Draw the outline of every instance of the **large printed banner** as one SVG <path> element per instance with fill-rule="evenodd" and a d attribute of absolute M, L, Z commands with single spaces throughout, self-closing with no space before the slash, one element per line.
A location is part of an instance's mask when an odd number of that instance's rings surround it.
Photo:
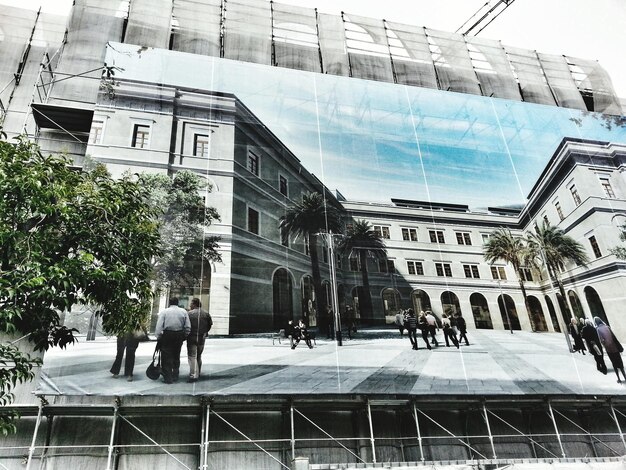
<path fill-rule="evenodd" d="M 103 332 L 90 311 L 67 313 L 65 322 L 85 335 L 77 345 L 47 352 L 37 393 L 57 395 L 239 394 L 243 395 L 367 393 L 411 395 L 432 394 L 615 394 L 623 391 L 612 376 L 615 365 L 592 347 L 598 320 L 609 325 L 618 338 L 626 340 L 626 324 L 621 320 L 626 289 L 626 264 L 610 252 L 619 245 L 626 212 L 626 126 L 621 118 L 571 109 L 286 69 L 110 42 L 105 63 L 115 71 L 114 78 L 103 81 L 93 120 L 88 156 L 107 165 L 112 173 L 193 171 L 207 181 L 207 206 L 214 207 L 221 218 L 211 225 L 210 235 L 218 236 L 222 262 L 198 264 L 197 283 L 171 288 L 185 310 L 195 296 L 214 322 L 204 348 L 199 378 L 187 381 L 195 366 L 187 360 L 187 342 L 181 348 L 178 381 L 171 384 L 145 376 L 156 346 L 155 325 L 168 299 L 156 302 L 151 326 L 135 348 Z M 485 257 L 487 244 L 500 230 L 524 240 L 545 229 L 558 230 L 579 244 L 589 261 L 577 264 L 566 258 L 558 269 L 546 270 L 546 245 L 518 269 L 502 257 Z M 315 229 L 280 226 L 309 194 L 320 194 L 325 218 Z M 378 251 L 356 229 L 364 226 L 376 236 Z M 327 216 L 332 208 L 342 221 L 335 228 Z"/>

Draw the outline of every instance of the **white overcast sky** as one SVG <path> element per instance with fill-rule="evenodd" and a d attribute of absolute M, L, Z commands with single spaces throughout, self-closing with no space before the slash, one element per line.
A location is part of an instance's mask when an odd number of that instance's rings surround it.
<path fill-rule="evenodd" d="M 556 54 L 561 54 L 597 60 L 609 72 L 618 95 L 626 99 L 626 63 L 624 49 L 626 37 L 626 0 L 517 0 L 478 36 L 501 40 L 504 44 Z M 453 32 L 475 13 L 488 0 L 280 0 L 277 2 L 317 8 L 321 12 L 338 14 L 342 11 L 368 17 L 384 19 Z M 41 4 L 44 11 L 63 13 L 68 12 L 72 0 L 0 0 L 0 4 L 10 4 L 16 6 L 36 9 Z"/>

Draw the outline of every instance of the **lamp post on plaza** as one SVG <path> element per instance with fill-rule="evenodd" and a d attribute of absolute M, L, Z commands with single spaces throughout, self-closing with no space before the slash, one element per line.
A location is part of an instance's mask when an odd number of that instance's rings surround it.
<path fill-rule="evenodd" d="M 502 299 L 502 303 L 509 328 L 511 334 L 513 334 L 513 330 L 508 311 L 506 304 L 506 301 L 504 297 L 501 285 L 501 281 L 498 274 L 497 282 L 500 293 L 500 298 Z"/>
<path fill-rule="evenodd" d="M 339 304 L 335 260 L 334 241 L 334 237 L 343 236 L 340 234 L 334 234 L 331 232 L 320 232 L 317 234 L 324 238 L 328 246 L 329 254 L 329 261 L 331 288 L 331 299 L 333 314 L 333 324 L 335 331 L 335 336 L 338 346 L 342 346 L 341 318 L 339 308 Z"/>

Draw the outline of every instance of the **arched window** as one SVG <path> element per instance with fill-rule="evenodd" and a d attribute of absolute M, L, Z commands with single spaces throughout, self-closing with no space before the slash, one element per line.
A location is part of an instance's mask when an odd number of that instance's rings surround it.
<path fill-rule="evenodd" d="M 401 298 L 399 293 L 396 289 L 390 288 L 385 288 L 382 293 L 382 298 L 385 316 L 394 316 L 400 311 L 401 307 Z"/>
<path fill-rule="evenodd" d="M 285 328 L 289 320 L 294 320 L 293 315 L 293 285 L 291 276 L 287 269 L 283 268 L 279 268 L 275 272 L 272 279 L 273 295 L 273 329 Z"/>
<path fill-rule="evenodd" d="M 559 324 L 557 315 L 552 302 L 549 296 L 545 295 L 545 299 L 553 326 L 555 332 L 561 332 L 561 329 Z"/>
<path fill-rule="evenodd" d="M 569 310 L 569 308 L 560 293 L 557 293 L 556 296 L 559 307 L 564 323 L 565 327 L 570 324 L 571 320 L 571 314 Z"/>
<path fill-rule="evenodd" d="M 441 294 L 441 300 L 443 312 L 449 316 L 457 313 L 461 313 L 460 303 L 458 297 L 452 291 L 446 291 Z"/>
<path fill-rule="evenodd" d="M 528 307 L 532 322 L 536 331 L 548 331 L 548 327 L 540 302 L 535 296 L 529 295 L 527 298 Z"/>
<path fill-rule="evenodd" d="M 473 293 L 470 297 L 470 302 L 475 324 L 477 329 L 493 329 L 492 319 L 491 318 L 486 298 L 480 293 Z"/>
<path fill-rule="evenodd" d="M 506 330 L 521 330 L 521 326 L 515 304 L 513 300 L 508 294 L 503 294 L 498 297 L 498 304 L 500 311 L 505 331 Z"/>
<path fill-rule="evenodd" d="M 585 296 L 592 316 L 601 318 L 607 325 L 610 325 L 602 303 L 600 298 L 596 290 L 589 286 L 584 289 Z"/>
<path fill-rule="evenodd" d="M 568 291 L 568 296 L 573 312 L 574 316 L 578 319 L 585 319 L 585 317 L 583 309 L 578 296 L 573 290 Z"/>
<path fill-rule="evenodd" d="M 429 296 L 425 291 L 419 289 L 415 289 L 411 294 L 412 304 L 416 315 L 419 315 L 423 311 L 432 310 L 431 302 Z"/>

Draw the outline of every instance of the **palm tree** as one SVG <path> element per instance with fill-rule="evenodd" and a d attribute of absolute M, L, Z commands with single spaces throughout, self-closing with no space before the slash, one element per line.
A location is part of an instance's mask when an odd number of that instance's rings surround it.
<path fill-rule="evenodd" d="M 565 234 L 561 229 L 544 222 L 541 227 L 535 226 L 535 233 L 528 234 L 527 239 L 527 244 L 530 254 L 536 261 L 538 265 L 545 266 L 551 282 L 556 283 L 563 300 L 566 312 L 562 312 L 562 317 L 571 316 L 566 303 L 567 299 L 563 285 L 560 278 L 559 273 L 565 269 L 565 264 L 569 262 L 573 262 L 577 265 L 586 266 L 588 262 L 588 258 L 582 245 L 571 237 Z M 567 334 L 567 327 L 562 330 Z"/>
<path fill-rule="evenodd" d="M 347 229 L 345 235 L 340 242 L 338 248 L 340 252 L 350 257 L 356 254 L 359 259 L 360 268 L 362 276 L 362 284 L 363 298 L 359 307 L 364 318 L 372 318 L 372 304 L 367 267 L 367 258 L 373 257 L 378 259 L 382 259 L 386 258 L 386 247 L 381 235 L 373 231 L 371 226 L 368 221 L 356 219 Z"/>
<path fill-rule="evenodd" d="M 514 237 L 509 228 L 499 228 L 491 233 L 484 247 L 484 259 L 491 264 L 498 260 L 504 261 L 512 266 L 517 276 L 520 287 L 522 292 L 527 313 L 533 325 L 535 330 L 537 325 L 530 312 L 525 284 L 525 279 L 521 269 L 524 266 L 532 265 L 534 260 L 524 241 L 521 237 Z"/>
<path fill-rule="evenodd" d="M 318 246 L 318 234 L 323 232 L 330 233 L 339 233 L 341 228 L 341 220 L 339 210 L 318 193 L 303 194 L 301 201 L 293 203 L 288 209 L 280 221 L 280 228 L 290 234 L 305 238 L 309 250 L 314 289 L 316 300 L 316 309 L 320 319 L 321 326 L 325 328 L 328 323 L 328 319 L 324 318 L 326 314 L 325 303 L 325 296 L 322 286 L 319 263 Z"/>

